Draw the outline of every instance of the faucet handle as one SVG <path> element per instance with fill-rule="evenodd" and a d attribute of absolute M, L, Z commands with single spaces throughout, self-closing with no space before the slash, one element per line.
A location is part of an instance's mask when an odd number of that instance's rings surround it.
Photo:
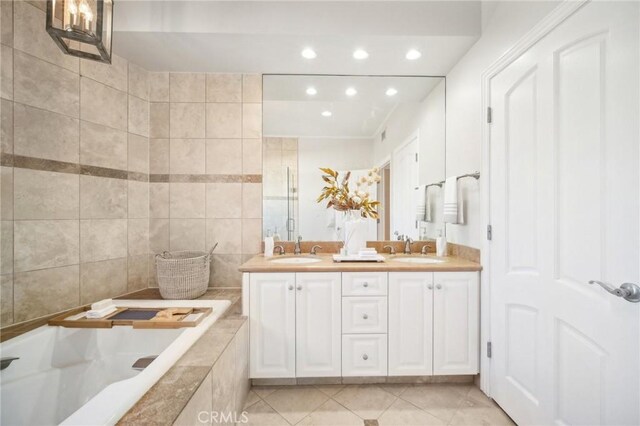
<path fill-rule="evenodd" d="M 389 249 L 389 254 L 393 255 L 396 254 L 395 249 L 392 245 L 386 245 L 382 248 L 385 249 Z"/>

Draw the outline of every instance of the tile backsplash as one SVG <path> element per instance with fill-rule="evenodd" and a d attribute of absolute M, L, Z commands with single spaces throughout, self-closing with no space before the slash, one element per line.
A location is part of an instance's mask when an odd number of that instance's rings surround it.
<path fill-rule="evenodd" d="M 147 287 L 149 278 L 149 72 L 115 55 L 111 66 L 64 55 L 45 31 L 43 2 L 4 1 L 0 3 L 1 160 L 0 195 L 1 243 L 0 247 L 1 309 L 0 323 L 2 327 L 27 321 L 108 297 L 113 297 Z"/>

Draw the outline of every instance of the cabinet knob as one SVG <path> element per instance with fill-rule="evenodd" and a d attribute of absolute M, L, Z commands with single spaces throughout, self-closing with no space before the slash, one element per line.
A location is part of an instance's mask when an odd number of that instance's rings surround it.
<path fill-rule="evenodd" d="M 432 290 L 433 289 L 433 285 L 431 284 L 429 284 L 428 287 L 429 290 Z"/>
<path fill-rule="evenodd" d="M 290 291 L 294 289 L 294 286 L 293 285 L 289 285 L 288 289 L 290 290 Z"/>
<path fill-rule="evenodd" d="M 298 285 L 297 288 L 297 290 L 302 290 L 303 287 L 300 285 Z"/>
<path fill-rule="evenodd" d="M 441 284 L 437 284 L 436 287 L 436 289 L 440 290 L 441 288 L 442 290 L 442 285 Z"/>
<path fill-rule="evenodd" d="M 362 356 L 363 360 L 368 360 L 368 356 L 367 354 L 363 354 Z"/>
<path fill-rule="evenodd" d="M 363 319 L 366 319 L 364 320 L 368 319 L 368 315 L 367 314 L 363 314 Z"/>
<path fill-rule="evenodd" d="M 363 287 L 366 287 L 364 288 L 368 287 L 369 283 L 368 282 L 364 282 L 363 285 Z"/>

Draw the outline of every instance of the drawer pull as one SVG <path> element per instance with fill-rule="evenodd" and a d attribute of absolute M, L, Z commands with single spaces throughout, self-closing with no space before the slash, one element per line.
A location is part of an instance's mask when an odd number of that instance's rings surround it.
<path fill-rule="evenodd" d="M 363 314 L 363 319 L 366 319 L 364 320 L 368 319 L 368 315 L 367 314 Z"/>
<path fill-rule="evenodd" d="M 368 356 L 367 354 L 363 354 L 362 356 L 363 360 L 366 360 L 364 361 L 368 360 Z"/>
<path fill-rule="evenodd" d="M 442 289 L 442 285 L 441 284 L 437 284 L 436 287 L 438 290 Z"/>
<path fill-rule="evenodd" d="M 428 287 L 429 290 L 432 290 L 433 289 L 433 285 L 431 284 L 429 284 Z"/>
<path fill-rule="evenodd" d="M 290 291 L 294 289 L 294 286 L 292 285 L 291 284 L 288 288 Z"/>
<path fill-rule="evenodd" d="M 301 290 L 304 288 L 300 285 L 298 285 L 297 288 L 297 290 Z"/>
<path fill-rule="evenodd" d="M 366 287 L 364 288 L 368 287 L 369 283 L 368 285 L 368 282 L 364 282 L 363 285 L 363 287 Z"/>

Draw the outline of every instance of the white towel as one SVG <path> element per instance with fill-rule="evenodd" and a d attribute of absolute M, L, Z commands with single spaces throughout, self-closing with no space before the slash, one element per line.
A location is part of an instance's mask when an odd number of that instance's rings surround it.
<path fill-rule="evenodd" d="M 450 223 L 455 224 L 459 223 L 458 218 L 458 212 L 459 208 L 458 199 L 457 176 L 453 176 L 446 179 L 444 185 L 444 202 L 443 221 L 446 223 Z"/>
<path fill-rule="evenodd" d="M 101 318 L 114 312 L 118 309 L 116 307 L 113 303 L 112 299 L 105 299 L 98 302 L 93 303 L 90 310 L 86 312 L 86 318 Z"/>
<path fill-rule="evenodd" d="M 429 186 L 425 186 L 424 193 L 425 204 L 424 221 L 427 222 L 432 222 L 431 204 L 429 194 Z"/>
<path fill-rule="evenodd" d="M 416 201 L 416 221 L 425 221 L 426 210 L 425 187 L 421 185 L 421 186 L 415 188 L 416 192 L 417 192 L 416 197 L 417 197 Z"/>

